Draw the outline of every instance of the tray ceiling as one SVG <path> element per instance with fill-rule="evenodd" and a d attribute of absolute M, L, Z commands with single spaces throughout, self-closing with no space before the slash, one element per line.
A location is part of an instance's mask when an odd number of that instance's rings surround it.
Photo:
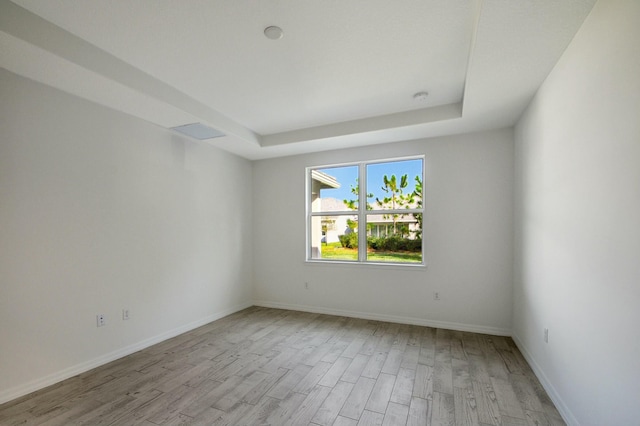
<path fill-rule="evenodd" d="M 3 68 L 168 128 L 198 121 L 228 135 L 208 142 L 250 159 L 254 159 L 473 131 L 513 125 L 582 23 L 596 0 L 530 0 L 525 2 L 501 0 L 405 0 L 398 2 L 375 0 L 289 2 L 284 0 L 238 1 L 193 0 L 184 2 L 75 0 L 1 0 L 0 5 L 0 58 Z M 262 31 L 271 24 L 283 28 L 284 36 L 278 40 L 267 39 Z M 414 93 L 429 92 L 427 100 L 415 101 Z"/>

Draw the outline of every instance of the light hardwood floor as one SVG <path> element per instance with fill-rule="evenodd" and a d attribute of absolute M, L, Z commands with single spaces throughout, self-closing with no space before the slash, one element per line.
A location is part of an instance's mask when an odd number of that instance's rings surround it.
<path fill-rule="evenodd" d="M 562 419 L 528 365 L 510 338 L 342 317 L 256 307 L 252 307 L 19 399 L 0 406 L 0 425 L 179 425 L 497 425 L 564 425 Z"/>

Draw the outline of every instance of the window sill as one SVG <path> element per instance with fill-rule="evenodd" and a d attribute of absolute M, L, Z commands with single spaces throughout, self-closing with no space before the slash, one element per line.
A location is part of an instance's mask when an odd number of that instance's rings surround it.
<path fill-rule="evenodd" d="M 320 266 L 318 265 L 327 266 L 347 267 L 362 268 L 370 268 L 391 269 L 396 270 L 422 272 L 428 269 L 428 264 L 416 264 L 408 263 L 404 264 L 400 263 L 365 262 L 336 261 L 318 260 L 306 260 L 304 265 L 315 266 Z"/>

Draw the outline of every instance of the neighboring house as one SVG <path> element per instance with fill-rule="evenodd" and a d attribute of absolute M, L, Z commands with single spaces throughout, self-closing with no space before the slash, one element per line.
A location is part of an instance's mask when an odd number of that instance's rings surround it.
<path fill-rule="evenodd" d="M 332 176 L 314 169 L 311 173 L 312 182 L 311 183 L 311 206 L 313 211 L 322 211 L 322 199 L 320 196 L 321 189 L 340 188 L 340 183 Z M 321 258 L 322 228 L 322 217 L 314 216 L 311 220 L 311 259 Z"/>
<path fill-rule="evenodd" d="M 351 231 L 348 225 L 348 220 L 357 220 L 357 215 L 350 216 L 322 216 L 322 223 L 323 237 L 322 242 L 329 243 L 339 242 L 339 236 L 349 233 Z M 332 212 L 348 210 L 343 200 L 339 200 L 335 198 L 322 198 L 321 201 L 322 212 Z"/>
<path fill-rule="evenodd" d="M 367 236 L 382 237 L 394 234 L 394 222 L 391 215 L 370 215 L 367 228 Z M 419 225 L 418 222 L 412 214 L 407 214 L 405 215 L 400 215 L 395 219 L 397 233 L 401 233 L 405 237 L 412 239 L 416 238 L 416 233 L 419 229 Z"/>
<path fill-rule="evenodd" d="M 418 220 L 411 214 L 408 213 L 403 215 L 397 215 L 395 219 L 396 227 L 396 232 L 394 232 L 394 219 L 392 215 L 376 214 L 368 215 L 367 232 L 367 236 L 382 237 L 398 233 L 408 238 L 415 238 L 419 228 Z M 322 219 L 323 242 L 330 243 L 339 241 L 339 236 L 351 232 L 351 230 L 348 225 L 348 220 L 358 221 L 357 215 L 350 216 L 323 216 Z M 321 207 L 323 212 L 344 212 L 346 208 L 344 201 L 333 198 L 321 198 Z"/>
<path fill-rule="evenodd" d="M 357 222 L 357 215 L 351 216 L 323 216 L 321 221 L 323 234 L 322 242 L 330 243 L 339 241 L 339 236 L 351 232 L 347 222 L 350 219 Z M 382 237 L 394 234 L 394 221 L 391 215 L 376 214 L 368 216 L 367 236 Z M 410 214 L 398 215 L 395 220 L 397 232 L 402 233 L 404 237 L 415 238 L 419 225 L 414 216 Z M 323 212 L 335 212 L 339 211 L 344 212 L 346 208 L 344 201 L 333 198 L 321 198 L 321 207 Z"/>

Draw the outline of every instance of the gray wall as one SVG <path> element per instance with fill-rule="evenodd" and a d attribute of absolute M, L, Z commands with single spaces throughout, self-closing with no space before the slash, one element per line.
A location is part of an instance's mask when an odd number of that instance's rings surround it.
<path fill-rule="evenodd" d="M 516 274 L 514 294 L 514 337 L 555 399 L 556 404 L 571 425 L 640 425 L 640 308 L 640 50 L 640 1 L 611 0 L 598 2 L 562 58 L 539 91 L 516 128 L 517 153 Z M 549 328 L 549 343 L 543 341 L 543 328 Z"/>
<path fill-rule="evenodd" d="M 251 233 L 251 163 L 207 145 L 188 141 L 160 128 L 3 71 L 0 75 L 0 276 L 0 402 L 5 401 L 251 304 L 252 258 Z M 95 315 L 101 312 L 107 316 L 107 325 L 97 329 Z M 121 312 L 125 307 L 131 310 L 131 319 L 123 322 Z"/>
<path fill-rule="evenodd" d="M 384 145 L 259 161 L 254 163 L 254 272 L 254 299 L 258 304 L 446 327 L 510 335 L 512 294 L 513 133 L 508 129 L 487 132 Z M 315 264 L 305 262 L 305 167 L 372 159 L 381 159 L 420 154 L 426 155 L 424 232 L 426 268 L 406 268 L 390 266 Z M 441 301 L 433 301 L 433 291 L 441 293 Z"/>

